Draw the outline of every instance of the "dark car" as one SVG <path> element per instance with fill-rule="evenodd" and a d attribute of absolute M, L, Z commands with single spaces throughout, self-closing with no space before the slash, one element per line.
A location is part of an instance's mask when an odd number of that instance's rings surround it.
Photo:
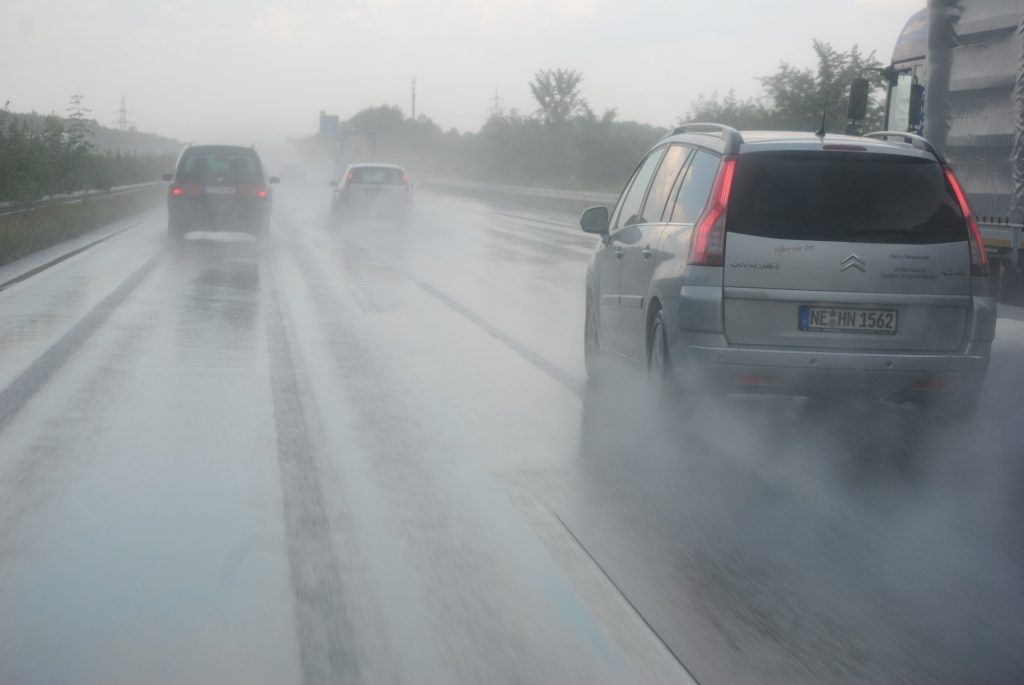
<path fill-rule="evenodd" d="M 263 235 L 269 232 L 272 197 L 271 185 L 280 181 L 277 177 L 267 176 L 258 153 L 253 148 L 223 145 L 187 146 L 180 154 L 174 175 L 165 175 L 163 180 L 172 181 L 168 191 L 168 236 L 173 240 L 181 240 L 189 231 L 235 231 Z"/>

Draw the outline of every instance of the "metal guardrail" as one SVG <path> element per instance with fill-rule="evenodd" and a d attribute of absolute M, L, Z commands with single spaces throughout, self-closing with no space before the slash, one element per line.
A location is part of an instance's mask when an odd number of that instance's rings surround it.
<path fill-rule="evenodd" d="M 31 203 L 18 203 L 6 202 L 0 203 L 0 216 L 9 215 L 28 212 L 47 207 L 56 205 L 76 203 L 95 198 L 109 197 L 143 190 L 167 184 L 162 181 L 149 182 L 115 187 L 108 190 L 86 190 L 48 196 Z"/>
<path fill-rule="evenodd" d="M 593 205 L 614 205 L 618 198 L 618 194 L 598 192 L 559 190 L 524 186 L 482 183 L 448 179 L 427 179 L 420 182 L 421 186 L 430 190 L 488 197 L 498 199 L 522 201 L 573 211 L 579 211 Z"/>

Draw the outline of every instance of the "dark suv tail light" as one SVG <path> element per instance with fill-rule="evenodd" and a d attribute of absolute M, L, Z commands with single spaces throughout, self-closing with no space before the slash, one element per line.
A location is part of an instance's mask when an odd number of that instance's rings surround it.
<path fill-rule="evenodd" d="M 736 157 L 726 157 L 721 166 L 713 188 L 708 208 L 696 224 L 691 242 L 688 263 L 692 265 L 721 266 L 724 262 L 724 257 L 726 226 L 726 214 L 734 176 L 736 161 Z"/>
<path fill-rule="evenodd" d="M 955 195 L 968 226 L 972 276 L 989 276 L 988 261 L 979 227 L 963 191 L 952 169 L 946 167 L 945 172 L 948 181 Z"/>

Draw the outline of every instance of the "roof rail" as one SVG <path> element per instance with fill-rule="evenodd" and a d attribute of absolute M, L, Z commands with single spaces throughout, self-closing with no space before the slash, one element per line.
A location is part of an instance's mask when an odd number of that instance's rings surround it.
<path fill-rule="evenodd" d="M 888 131 L 880 131 L 876 132 L 868 133 L 862 137 L 886 140 L 890 138 L 902 138 L 904 143 L 907 143 L 932 154 L 940 164 L 945 164 L 945 159 L 935 146 L 924 137 L 910 132 Z"/>
<path fill-rule="evenodd" d="M 740 146 L 743 142 L 743 138 L 739 131 L 731 127 L 725 125 L 714 123 L 688 123 L 677 126 L 673 130 L 671 135 L 676 135 L 686 133 L 697 133 L 720 134 L 724 144 L 724 148 L 723 153 L 727 155 L 737 154 Z"/>

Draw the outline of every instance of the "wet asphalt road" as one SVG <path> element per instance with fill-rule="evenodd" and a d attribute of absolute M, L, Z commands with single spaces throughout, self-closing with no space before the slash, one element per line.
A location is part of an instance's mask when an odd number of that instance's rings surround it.
<path fill-rule="evenodd" d="M 50 269 L 0 291 L 0 683 L 306 683 L 600 682 L 800 683 L 1024 683 L 1024 443 L 1018 417 L 1024 402 L 1024 317 L 1001 319 L 987 391 L 975 419 L 925 416 L 908 407 L 819 407 L 792 400 L 730 397 L 656 411 L 634 378 L 587 390 L 582 366 L 583 276 L 593 241 L 560 216 L 421 193 L 410 224 L 331 221 L 326 191 L 282 187 L 277 196 L 273 237 L 264 246 L 240 236 L 194 236 L 177 249 L 166 244 L 162 213 Z"/>

